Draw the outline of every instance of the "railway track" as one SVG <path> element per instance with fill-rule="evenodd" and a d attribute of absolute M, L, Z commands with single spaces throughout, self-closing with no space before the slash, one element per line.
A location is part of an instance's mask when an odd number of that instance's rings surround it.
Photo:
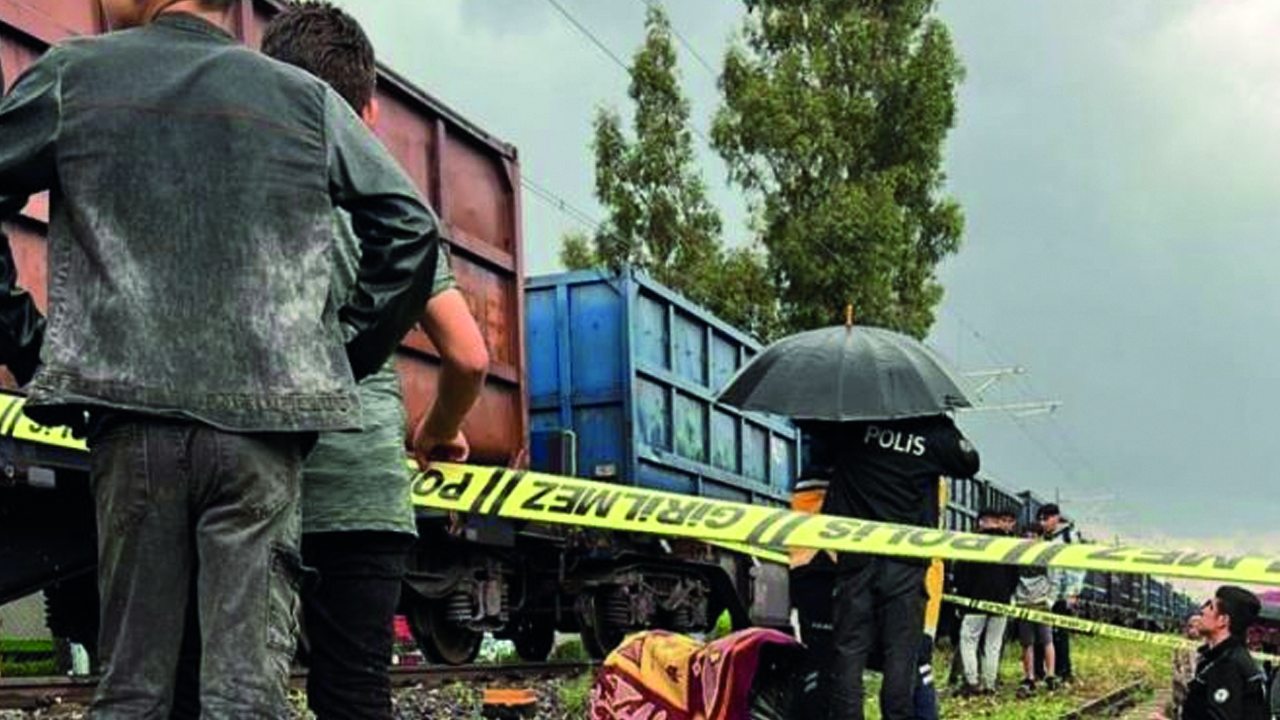
<path fill-rule="evenodd" d="M 1099 698 L 1088 702 L 1074 710 L 1062 716 L 1060 720 L 1084 720 L 1088 718 L 1113 718 L 1138 703 L 1148 690 L 1144 682 L 1140 681 L 1122 687 Z"/>
<path fill-rule="evenodd" d="M 483 664 L 459 666 L 430 665 L 410 667 L 393 667 L 391 673 L 392 686 L 396 688 L 449 685 L 456 682 L 506 684 L 575 676 L 595 670 L 599 663 L 583 661 L 509 664 Z M 88 705 L 97 682 L 97 677 L 60 678 L 0 678 L 0 710 L 31 710 L 59 705 Z M 294 672 L 291 684 L 298 689 L 305 685 L 306 671 Z"/>

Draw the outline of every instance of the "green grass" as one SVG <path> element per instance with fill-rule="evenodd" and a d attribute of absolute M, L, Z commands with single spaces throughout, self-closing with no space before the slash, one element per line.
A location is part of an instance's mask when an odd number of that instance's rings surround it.
<path fill-rule="evenodd" d="M 550 661 L 585 661 L 591 659 L 583 645 L 581 638 L 574 637 L 565 641 L 555 645 L 549 657 Z"/>
<path fill-rule="evenodd" d="M 569 718 L 586 718 L 589 708 L 590 692 L 595 679 L 594 673 L 588 673 L 572 680 L 567 681 L 562 685 L 557 690 L 563 716 Z"/>
<path fill-rule="evenodd" d="M 0 638 L 0 654 L 35 654 L 42 653 L 51 655 L 54 651 L 53 640 L 44 639 L 34 639 Z"/>
<path fill-rule="evenodd" d="M 1022 720 L 1058 717 L 1087 702 L 1139 680 L 1144 681 L 1150 689 L 1161 688 L 1170 683 L 1172 655 L 1170 649 L 1119 640 L 1074 635 L 1072 639 L 1072 657 L 1075 682 L 1050 694 L 1041 689 L 1028 699 L 1016 698 L 1016 687 L 1022 676 L 1019 651 L 1016 641 L 1006 645 L 1001 664 L 999 690 L 997 696 L 972 698 L 946 697 L 941 700 L 940 715 L 949 720 Z M 949 676 L 951 655 L 949 650 L 935 655 L 934 679 L 943 685 Z M 878 699 L 879 677 L 868 681 L 867 717 L 871 720 L 879 720 Z"/>
<path fill-rule="evenodd" d="M 9 662 L 0 663 L 0 677 L 12 678 L 17 677 L 41 677 L 59 675 L 57 661 L 53 659 L 42 660 Z"/>

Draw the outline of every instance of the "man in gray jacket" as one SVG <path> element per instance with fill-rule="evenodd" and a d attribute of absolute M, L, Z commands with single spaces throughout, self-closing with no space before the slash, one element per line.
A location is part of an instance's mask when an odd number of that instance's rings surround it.
<path fill-rule="evenodd" d="M 300 466 L 317 432 L 357 429 L 363 424 L 354 379 L 379 368 L 420 311 L 432 284 L 438 233 L 436 220 L 397 165 L 344 101 L 319 80 L 239 46 L 229 32 L 232 0 L 102 0 L 114 33 L 58 44 L 23 74 L 0 106 L 0 196 L 11 213 L 28 195 L 50 190 L 48 324 L 27 410 L 36 421 L 87 429 L 99 535 L 103 676 L 90 714 L 96 720 L 167 717 L 186 603 L 197 603 L 203 642 L 201 703 L 204 720 L 276 719 L 287 715 L 286 686 L 296 631 Z M 362 242 L 360 271 L 348 305 L 338 308 L 331 292 L 334 205 L 347 211 Z"/>

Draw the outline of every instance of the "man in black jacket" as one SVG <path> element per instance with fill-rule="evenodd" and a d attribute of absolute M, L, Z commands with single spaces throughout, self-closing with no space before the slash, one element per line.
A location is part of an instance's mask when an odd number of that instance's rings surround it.
<path fill-rule="evenodd" d="M 977 610 L 967 610 L 961 623 L 960 634 L 960 654 L 964 675 L 963 694 L 994 693 L 996 684 L 1007 618 L 999 615 L 989 615 Z M 1017 567 L 985 563 L 957 562 L 954 569 L 955 593 L 964 598 L 1008 604 L 1018 583 Z M 979 518 L 980 533 L 999 535 L 1007 534 L 993 524 L 981 522 L 986 518 L 995 516 L 995 511 L 984 509 Z M 983 637 L 981 668 L 978 655 L 979 642 Z"/>
<path fill-rule="evenodd" d="M 934 510 L 929 506 L 940 476 L 968 478 L 979 470 L 979 455 L 946 415 L 885 421 L 838 423 L 806 423 L 805 429 L 822 438 L 833 451 L 833 479 L 822 510 L 828 514 L 928 527 Z M 878 644 L 884 651 L 881 710 L 884 720 L 906 720 L 913 715 L 913 692 L 917 670 L 917 649 L 924 620 L 926 561 L 902 560 L 844 553 L 839 556 L 834 604 L 832 720 L 862 720 L 864 693 L 862 678 L 872 648 Z"/>
<path fill-rule="evenodd" d="M 1242 588 L 1223 585 L 1201 608 L 1199 630 L 1206 643 L 1200 649 L 1194 677 L 1189 682 L 1181 716 L 1182 720 L 1268 720 L 1270 716 L 1266 696 L 1266 678 L 1250 654 L 1245 643 L 1249 626 L 1256 620 L 1261 607 L 1259 599 L 1252 593 Z M 1152 713 L 1151 720 L 1167 720 L 1163 714 Z"/>

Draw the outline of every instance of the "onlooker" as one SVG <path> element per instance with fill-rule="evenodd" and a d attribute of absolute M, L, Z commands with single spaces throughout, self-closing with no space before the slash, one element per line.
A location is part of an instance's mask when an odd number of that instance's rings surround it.
<path fill-rule="evenodd" d="M 1259 599 L 1251 592 L 1235 586 L 1222 586 L 1202 605 L 1199 620 L 1199 634 L 1206 642 L 1200 649 L 1194 675 L 1188 683 L 1181 715 L 1182 720 L 1268 720 L 1270 714 L 1266 694 L 1266 679 L 1244 644 L 1248 629 L 1257 618 L 1261 605 Z M 1162 713 L 1152 713 L 1151 720 L 1168 720 Z"/>
<path fill-rule="evenodd" d="M 964 677 L 963 694 L 994 693 L 996 685 L 1007 618 L 1002 615 L 991 615 L 972 609 L 965 612 L 960 631 L 960 654 Z M 1009 604 L 1017 587 L 1019 579 L 1018 569 L 1014 566 L 971 562 L 957 562 L 954 571 L 956 592 L 963 598 Z M 1004 535 L 995 522 L 996 512 L 985 508 L 979 515 L 979 532 L 984 534 Z M 983 661 L 979 667 L 978 651 L 980 639 L 986 637 L 982 645 Z"/>
<path fill-rule="evenodd" d="M 1020 697 L 1029 696 L 1036 688 L 1035 650 L 1037 645 L 1043 648 L 1045 673 L 1044 683 L 1048 690 L 1056 689 L 1058 682 L 1055 676 L 1055 656 L 1051 628 L 1047 625 L 1021 619 L 1018 624 L 1019 639 L 1022 649 L 1024 678 L 1017 689 Z M 1055 594 L 1057 584 L 1054 572 L 1044 567 L 1024 566 L 1017 569 L 1019 577 L 1013 601 L 1018 606 L 1047 611 Z M 1043 537 L 1043 528 L 1036 522 L 1024 529 L 1023 536 L 1028 539 L 1039 539 Z"/>
<path fill-rule="evenodd" d="M 27 411 L 36 421 L 87 431 L 99 533 L 102 678 L 89 716 L 95 720 L 168 715 L 186 606 L 197 603 L 202 640 L 201 713 L 205 720 L 286 717 L 286 686 L 296 635 L 300 468 L 318 432 L 361 428 L 362 418 L 353 375 L 377 369 L 423 304 L 434 268 L 439 226 L 411 182 L 345 103 L 319 80 L 238 46 L 230 32 L 232 0 L 103 0 L 103 11 L 111 27 L 137 29 L 60 43 L 31 65 L 0 104 L 0 195 L 9 211 L 34 193 L 51 189 L 48 292 L 50 308 L 42 366 L 31 385 Z M 330 296 L 333 206 L 349 210 L 363 243 L 361 269 L 351 303 L 341 309 Z"/>
<path fill-rule="evenodd" d="M 1078 606 L 1078 599 L 1085 580 L 1085 572 L 1060 569 L 1055 571 L 1056 583 L 1056 597 L 1051 608 L 1053 612 L 1070 616 L 1075 614 Z M 1057 504 L 1049 503 L 1041 507 L 1037 513 L 1037 518 L 1045 530 L 1045 539 L 1056 542 L 1071 543 L 1079 542 L 1073 524 L 1063 518 Z M 1070 632 L 1063 628 L 1053 628 L 1053 642 L 1055 653 L 1055 674 L 1060 682 L 1071 682 L 1074 678 L 1070 653 Z"/>
<path fill-rule="evenodd" d="M 303 562 L 317 571 L 319 580 L 302 592 L 304 624 L 308 641 L 307 704 L 320 720 L 355 718 L 389 720 L 392 716 L 390 665 L 394 641 L 394 620 L 408 552 L 416 534 L 415 514 L 410 498 L 410 476 L 404 464 L 404 409 L 392 359 L 361 383 L 359 387 L 366 425 L 361 433 L 324 433 L 303 470 Z M 480 394 L 489 360 L 484 340 L 455 281 L 442 246 L 433 290 L 421 324 L 441 356 L 437 400 L 415 428 L 413 449 L 423 464 L 429 459 L 465 461 L 469 450 L 459 425 Z M 306 70 L 333 87 L 370 127 L 376 126 L 379 110 L 375 96 L 376 67 L 373 47 L 355 19 L 330 3 L 313 1 L 291 4 L 267 26 L 261 43 L 266 55 Z M 360 248 L 347 215 L 341 212 L 336 223 L 337 256 L 334 287 L 341 296 L 354 286 L 360 262 Z"/>
<path fill-rule="evenodd" d="M 930 505 L 939 476 L 969 478 L 979 469 L 978 453 L 945 415 L 882 422 L 806 423 L 802 428 L 824 439 L 833 454 L 834 473 L 823 511 L 829 514 L 929 527 L 933 512 Z M 831 720 L 863 720 L 863 674 L 874 646 L 882 647 L 884 655 L 880 707 L 884 720 L 907 720 L 912 717 L 921 629 L 924 625 L 925 597 L 922 591 L 928 562 L 842 553 L 838 559 L 834 608 L 834 649 Z"/>

